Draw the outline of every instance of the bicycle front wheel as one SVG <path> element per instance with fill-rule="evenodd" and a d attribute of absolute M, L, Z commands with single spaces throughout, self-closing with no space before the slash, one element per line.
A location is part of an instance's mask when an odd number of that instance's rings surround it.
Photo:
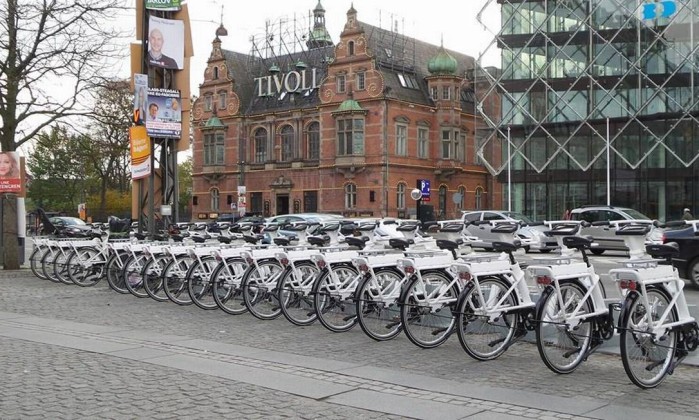
<path fill-rule="evenodd" d="M 358 271 L 354 267 L 342 264 L 329 268 L 332 270 L 337 281 L 337 283 L 327 270 L 320 274 L 314 285 L 313 295 L 317 318 L 322 325 L 327 329 L 336 333 L 348 331 L 356 325 L 357 321 L 354 299 L 354 294 L 356 286 L 355 280 L 358 275 Z M 343 296 L 349 296 L 344 299 Z"/>
<path fill-rule="evenodd" d="M 538 350 L 544 364 L 555 373 L 566 374 L 575 370 L 585 359 L 590 347 L 593 328 L 591 319 L 580 321 L 580 317 L 592 312 L 592 305 L 590 299 L 582 300 L 585 295 L 585 289 L 576 281 L 559 281 L 560 295 L 553 289 L 551 293 L 546 293 L 542 296 L 536 317 L 536 338 Z M 578 313 L 574 311 L 579 307 Z"/>
<path fill-rule="evenodd" d="M 518 324 L 518 316 L 513 313 L 505 313 L 501 311 L 509 307 L 513 307 L 517 305 L 515 297 L 511 292 L 508 296 L 509 283 L 499 278 L 486 278 L 479 280 L 478 284 L 472 283 L 462 292 L 457 309 L 456 331 L 461 345 L 468 355 L 477 360 L 484 361 L 495 359 L 505 352 L 513 338 Z M 491 316 L 496 312 L 498 316 Z"/>
<path fill-rule="evenodd" d="M 148 297 L 148 295 L 145 291 L 144 286 L 144 281 L 143 268 L 147 258 L 141 253 L 139 253 L 134 256 L 133 255 L 128 258 L 124 264 L 124 267 L 122 271 L 122 276 L 124 279 L 124 284 L 127 290 L 133 295 L 140 298 Z"/>
<path fill-rule="evenodd" d="M 233 258 L 220 263 L 212 274 L 212 292 L 214 300 L 220 309 L 229 314 L 234 315 L 238 315 L 247 312 L 240 285 L 242 277 L 246 269 L 245 261 L 241 258 Z"/>
<path fill-rule="evenodd" d="M 68 261 L 68 275 L 72 282 L 80 286 L 85 287 L 93 286 L 101 280 L 105 271 L 106 262 L 103 255 L 96 248 L 82 248 L 71 254 Z"/>
<path fill-rule="evenodd" d="M 282 266 L 275 260 L 262 260 L 249 267 L 244 276 L 242 281 L 243 297 L 246 305 L 250 313 L 257 318 L 263 320 L 269 320 L 274 319 L 281 315 L 281 308 L 276 287 L 280 276 L 282 272 Z"/>
<path fill-rule="evenodd" d="M 187 272 L 189 268 L 193 263 L 193 259 L 188 256 L 179 256 L 175 259 L 170 260 L 165 268 L 163 276 L 163 285 L 166 296 L 173 302 L 179 305 L 191 305 L 192 301 L 188 292 L 186 277 Z"/>
<path fill-rule="evenodd" d="M 357 288 L 357 296 L 356 309 L 359 325 L 366 335 L 377 341 L 384 341 L 392 339 L 400 333 L 402 327 L 398 302 L 398 296 L 400 292 L 400 285 L 403 275 L 394 268 L 380 268 L 374 271 L 374 276 L 366 278 Z"/>
<path fill-rule="evenodd" d="M 647 304 L 642 295 L 637 294 L 625 302 L 622 318 L 622 329 L 620 333 L 620 347 L 623 366 L 630 380 L 639 387 L 645 389 L 657 387 L 665 378 L 674 359 L 678 340 L 678 332 L 673 330 L 667 330 L 662 337 L 652 334 L 653 325 L 659 321 L 669 306 L 670 298 L 665 291 L 655 288 L 646 289 Z M 678 318 L 676 309 L 672 308 L 664 322 L 669 323 L 675 322 Z"/>
<path fill-rule="evenodd" d="M 319 272 L 315 264 L 310 261 L 299 261 L 294 263 L 294 268 L 287 270 L 281 278 L 277 287 L 278 289 L 280 306 L 282 313 L 288 321 L 295 325 L 303 326 L 312 324 L 316 319 L 316 314 L 314 300 L 311 291 L 314 282 Z"/>
<path fill-rule="evenodd" d="M 143 269 L 144 289 L 151 298 L 159 302 L 169 301 L 165 293 L 163 283 L 163 276 L 165 268 L 170 261 L 170 257 L 166 255 L 159 255 L 154 258 L 150 259 L 145 265 Z"/>
<path fill-rule="evenodd" d="M 415 345 L 425 349 L 437 347 L 446 341 L 454 328 L 455 318 L 452 310 L 455 306 L 459 292 L 455 283 L 451 285 L 452 279 L 448 274 L 442 271 L 429 271 L 421 274 L 421 279 L 416 277 L 411 280 L 407 287 L 407 292 L 401 304 L 401 322 L 406 335 Z"/>
<path fill-rule="evenodd" d="M 53 262 L 53 271 L 55 276 L 61 283 L 70 285 L 74 284 L 69 275 L 69 271 L 70 267 L 68 263 L 71 254 L 75 252 L 75 251 L 60 250 L 56 256 Z"/>
<path fill-rule="evenodd" d="M 127 257 L 127 254 L 123 252 L 118 252 L 111 255 L 108 260 L 106 266 L 106 273 L 107 281 L 110 287 L 113 290 L 121 294 L 126 294 L 130 292 L 126 288 L 123 276 L 120 275 L 123 268 L 123 263 Z"/>

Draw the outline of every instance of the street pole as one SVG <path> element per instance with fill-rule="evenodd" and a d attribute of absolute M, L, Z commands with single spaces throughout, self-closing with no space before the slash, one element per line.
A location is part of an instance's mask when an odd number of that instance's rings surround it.
<path fill-rule="evenodd" d="M 610 193 L 610 168 L 611 164 L 610 159 L 610 121 L 608 117 L 606 120 L 606 151 L 607 169 L 606 167 L 607 173 L 606 172 L 607 180 L 607 206 L 611 206 Z"/>
<path fill-rule="evenodd" d="M 508 211 L 511 212 L 512 210 L 512 203 L 511 180 L 511 139 L 510 132 L 511 130 L 509 125 L 507 128 L 507 166 L 508 200 Z"/>

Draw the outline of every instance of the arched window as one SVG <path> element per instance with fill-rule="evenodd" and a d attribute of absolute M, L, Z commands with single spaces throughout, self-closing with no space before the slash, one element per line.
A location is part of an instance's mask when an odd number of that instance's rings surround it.
<path fill-rule="evenodd" d="M 353 209 L 356 207 L 356 203 L 357 189 L 355 184 L 349 184 L 345 185 L 345 209 Z"/>
<path fill-rule="evenodd" d="M 475 193 L 475 210 L 481 210 L 482 208 L 482 198 L 483 190 L 481 187 L 477 187 Z"/>
<path fill-rule="evenodd" d="M 217 66 L 216 65 L 213 69 L 213 79 L 216 80 L 219 78 L 219 70 Z"/>
<path fill-rule="evenodd" d="M 320 153 L 320 130 L 318 122 L 313 122 L 308 126 L 307 135 L 307 158 L 310 160 L 315 160 L 319 159 Z"/>
<path fill-rule="evenodd" d="M 213 187 L 210 191 L 211 203 L 211 210 L 216 211 L 220 210 L 219 209 L 220 197 L 220 193 L 218 189 Z"/>
<path fill-rule="evenodd" d="M 348 54 L 349 56 L 353 56 L 355 53 L 355 46 L 354 41 L 349 41 L 348 46 Z"/>
<path fill-rule="evenodd" d="M 447 187 L 443 185 L 439 188 L 438 206 L 439 208 L 439 218 L 443 219 L 444 218 L 446 217 L 447 195 Z"/>
<path fill-rule="evenodd" d="M 396 195 L 397 203 L 397 208 L 400 209 L 404 209 L 406 208 L 405 195 L 406 188 L 406 184 L 402 183 L 399 183 L 397 187 L 397 197 Z"/>
<path fill-rule="evenodd" d="M 266 162 L 267 158 L 267 130 L 263 128 L 259 128 L 255 131 L 253 140 L 254 144 L 253 152 L 254 154 L 253 158 L 253 162 L 258 163 L 262 163 Z"/>
<path fill-rule="evenodd" d="M 294 138 L 294 129 L 289 125 L 287 125 L 282 128 L 281 132 L 280 147 L 280 161 L 285 162 L 291 161 L 294 156 L 293 150 Z"/>
<path fill-rule="evenodd" d="M 460 200 L 457 204 L 457 209 L 460 210 L 464 210 L 465 202 L 465 193 L 466 191 L 464 186 L 459 186 L 458 191 L 459 196 L 460 194 Z"/>

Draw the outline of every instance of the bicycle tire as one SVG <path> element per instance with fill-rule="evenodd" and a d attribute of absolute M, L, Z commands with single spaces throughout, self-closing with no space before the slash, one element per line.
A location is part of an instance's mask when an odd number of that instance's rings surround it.
<path fill-rule="evenodd" d="M 53 271 L 56 277 L 61 283 L 65 284 L 74 285 L 69 276 L 69 272 L 70 266 L 68 265 L 68 261 L 72 253 L 74 253 L 74 250 L 66 251 L 62 249 L 56 256 L 53 262 Z"/>
<path fill-rule="evenodd" d="M 124 279 L 124 284 L 127 290 L 133 295 L 139 298 L 145 298 L 149 296 L 144 289 L 144 277 L 142 273 L 146 256 L 140 252 L 135 255 L 131 255 L 125 262 L 121 275 Z"/>
<path fill-rule="evenodd" d="M 47 279 L 55 283 L 61 283 L 60 278 L 59 280 L 55 274 L 54 265 L 54 261 L 57 255 L 55 251 L 54 247 L 49 247 L 46 252 L 43 256 L 41 262 L 42 271 Z"/>
<path fill-rule="evenodd" d="M 165 269 L 163 276 L 163 285 L 166 296 L 173 302 L 182 306 L 193 304 L 189 295 L 186 282 L 186 274 L 193 261 L 191 257 L 183 255 L 177 257 L 177 259 L 170 260 Z"/>
<path fill-rule="evenodd" d="M 229 314 L 234 315 L 242 314 L 248 311 L 242 293 L 241 285 L 242 277 L 247 267 L 245 262 L 242 258 L 234 257 L 220 263 L 216 268 L 212 274 L 212 292 L 215 302 L 221 310 Z"/>
<path fill-rule="evenodd" d="M 586 358 L 591 345 L 593 329 L 592 320 L 589 319 L 574 326 L 566 325 L 562 314 L 566 315 L 575 309 L 581 298 L 585 296 L 585 289 L 577 280 L 563 280 L 558 282 L 564 304 L 562 309 L 558 297 L 558 293 L 553 289 L 543 294 L 537 308 L 535 327 L 537 347 L 541 358 L 545 365 L 555 373 L 563 374 L 572 373 Z M 582 315 L 592 312 L 592 304 L 589 297 L 581 307 Z"/>
<path fill-rule="evenodd" d="M 453 279 L 446 272 L 439 270 L 432 270 L 421 273 L 421 279 L 416 276 L 411 279 L 407 285 L 407 290 L 400 303 L 400 313 L 403 330 L 410 341 L 419 347 L 426 349 L 437 347 L 445 342 L 454 329 L 455 323 L 455 315 L 452 309 L 455 305 L 458 298 L 459 291 L 456 285 L 449 286 Z M 437 290 L 441 290 L 446 287 L 443 297 L 450 300 L 450 304 L 443 304 L 436 310 L 424 299 L 429 299 L 428 295 Z"/>
<path fill-rule="evenodd" d="M 213 296 L 211 284 L 211 274 L 218 264 L 213 256 L 204 256 L 191 265 L 186 275 L 188 292 L 193 303 L 200 308 L 206 310 L 212 310 L 218 308 Z"/>
<path fill-rule="evenodd" d="M 512 313 L 502 313 L 494 319 L 489 316 L 487 311 L 500 301 L 500 306 L 508 306 L 513 307 L 517 305 L 516 295 L 511 293 L 501 302 L 502 298 L 510 287 L 509 283 L 501 278 L 492 277 L 479 280 L 480 290 L 475 283 L 471 283 L 462 291 L 457 308 L 456 332 L 462 347 L 468 355 L 477 360 L 482 361 L 494 360 L 506 351 L 515 335 L 516 329 L 520 324 L 519 315 Z"/>
<path fill-rule="evenodd" d="M 77 285 L 83 287 L 90 287 L 99 283 L 104 276 L 106 260 L 101 252 L 95 248 L 91 247 L 79 248 L 76 252 L 72 253 L 68 261 L 68 274 L 71 281 Z"/>
<path fill-rule="evenodd" d="M 398 296 L 391 302 L 383 295 L 393 287 L 399 286 L 404 276 L 395 268 L 386 267 L 374 270 L 374 275 L 364 279 L 357 288 L 356 311 L 359 325 L 365 334 L 376 341 L 385 341 L 395 338 L 402 331 L 402 323 L 400 317 L 400 309 L 398 303 Z"/>
<path fill-rule="evenodd" d="M 152 258 L 147 261 L 143 269 L 144 287 L 145 292 L 154 300 L 160 302 L 164 302 L 169 300 L 164 290 L 163 279 L 164 270 L 170 260 L 169 255 L 158 255 L 154 258 Z"/>
<path fill-rule="evenodd" d="M 281 309 L 276 288 L 282 269 L 281 264 L 275 260 L 269 259 L 257 261 L 259 262 L 248 267 L 243 277 L 241 286 L 244 300 L 250 314 L 261 320 L 269 320 L 277 318 L 281 315 Z"/>
<path fill-rule="evenodd" d="M 29 258 L 30 262 L 30 268 L 33 274 L 38 278 L 42 280 L 48 280 L 47 276 L 43 272 L 41 268 L 41 261 L 44 255 L 47 251 L 46 247 L 37 248 L 32 251 L 32 253 Z"/>
<path fill-rule="evenodd" d="M 110 256 L 107 262 L 106 272 L 107 282 L 111 289 L 121 294 L 128 294 L 129 292 L 126 288 L 123 276 L 121 274 L 123 268 L 123 264 L 128 254 L 122 251 L 111 255 Z"/>
<path fill-rule="evenodd" d="M 356 314 L 356 304 L 354 301 L 354 294 L 357 290 L 352 290 L 351 294 L 348 299 L 343 299 L 336 288 L 344 284 L 349 285 L 353 284 L 353 279 L 359 275 L 357 269 L 352 266 L 345 264 L 339 264 L 331 268 L 340 282 L 340 284 L 335 284 L 333 279 L 327 270 L 322 272 L 314 284 L 313 293 L 315 309 L 318 321 L 328 330 L 337 333 L 349 331 L 357 324 L 358 320 Z"/>
<path fill-rule="evenodd" d="M 650 311 L 653 321 L 658 321 L 668 306 L 671 299 L 665 290 L 650 286 L 645 292 L 650 307 L 646 307 L 642 294 L 635 294 L 625 301 L 622 316 L 622 328 L 620 332 L 620 344 L 621 356 L 625 372 L 629 378 L 634 384 L 643 389 L 655 388 L 664 380 L 673 364 L 678 342 L 678 331 L 670 329 L 664 337 L 657 339 L 653 339 L 652 334 L 646 332 L 648 326 L 645 315 Z M 667 323 L 675 322 L 678 318 L 676 307 L 673 307 L 665 321 Z"/>
<path fill-rule="evenodd" d="M 312 288 L 319 271 L 316 265 L 310 261 L 298 261 L 294 263 L 295 270 L 288 268 L 280 279 L 277 288 L 279 294 L 278 299 L 280 303 L 281 312 L 288 321 L 297 326 L 304 326 L 312 324 L 316 320 L 317 316 L 315 309 L 315 305 L 312 293 Z M 296 272 L 300 275 L 300 279 L 295 277 Z"/>

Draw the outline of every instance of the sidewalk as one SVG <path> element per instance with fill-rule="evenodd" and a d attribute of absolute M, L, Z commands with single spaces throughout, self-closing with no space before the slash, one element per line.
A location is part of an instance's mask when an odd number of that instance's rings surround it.
<path fill-rule="evenodd" d="M 590 418 L 606 419 L 695 418 L 699 415 L 695 394 L 697 367 L 683 365 L 657 389 L 641 392 L 627 380 L 617 355 L 595 354 L 572 375 L 554 375 L 541 364 L 534 344 L 517 344 L 498 360 L 482 364 L 469 359 L 454 336 L 439 349 L 425 351 L 414 347 L 404 336 L 380 344 L 368 339 L 358 328 L 343 334 L 331 334 L 320 326 L 294 327 L 284 319 L 262 322 L 247 314 L 235 317 L 226 314 L 117 294 L 101 283 L 88 289 L 36 280 L 28 270 L 15 273 L 0 273 L 0 369 L 5 396 L 0 400 L 0 418 L 54 417 L 89 418 L 222 418 L 437 418 L 441 419 Z"/>

